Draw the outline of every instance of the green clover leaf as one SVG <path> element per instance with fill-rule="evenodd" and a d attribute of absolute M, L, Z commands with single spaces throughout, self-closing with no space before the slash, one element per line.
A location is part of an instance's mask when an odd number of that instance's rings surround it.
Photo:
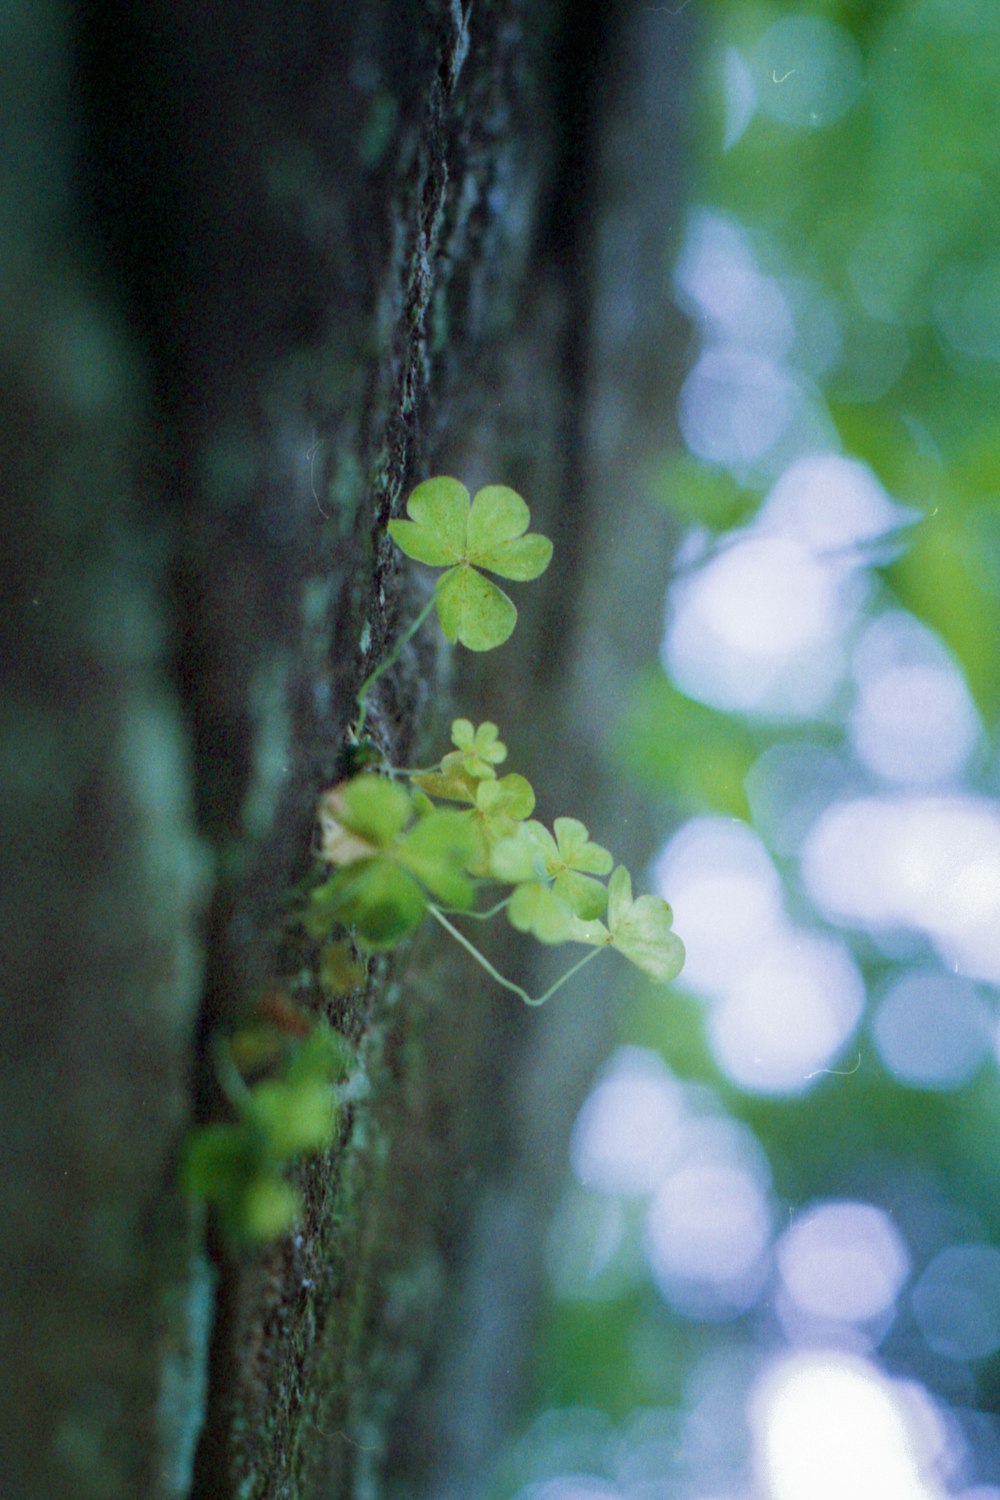
<path fill-rule="evenodd" d="M 493 780 L 482 780 L 476 783 L 475 802 L 471 815 L 471 825 L 476 839 L 477 849 L 469 868 L 473 874 L 487 876 L 491 874 L 491 854 L 497 844 L 515 835 L 519 823 L 529 817 L 535 806 L 535 794 L 528 780 L 515 772 Z"/>
<path fill-rule="evenodd" d="M 668 903 L 655 895 L 643 895 L 633 900 L 630 874 L 620 865 L 614 872 L 608 886 L 607 924 L 596 920 L 574 920 L 567 939 L 595 946 L 612 946 L 637 967 L 658 982 L 668 983 L 680 973 L 684 960 L 684 946 L 672 930 L 672 912 Z"/>
<path fill-rule="evenodd" d="M 613 865 L 613 858 L 609 850 L 589 840 L 588 830 L 582 822 L 573 818 L 561 817 L 555 819 L 554 826 L 555 840 L 562 867 L 568 870 L 583 872 L 593 875 L 604 875 L 610 873 Z"/>
<path fill-rule="evenodd" d="M 237 1239 L 264 1241 L 286 1232 L 295 1222 L 301 1209 L 301 1200 L 295 1187 L 278 1174 L 276 1167 L 263 1161 L 253 1132 L 244 1123 L 203 1126 L 188 1137 L 181 1180 L 186 1193 L 216 1206 L 226 1230 Z"/>
<path fill-rule="evenodd" d="M 613 858 L 609 851 L 590 840 L 586 826 L 577 819 L 562 817 L 554 821 L 555 839 L 540 825 L 536 825 L 538 843 L 543 850 L 545 872 L 553 879 L 553 889 L 578 917 L 586 921 L 602 916 L 607 904 L 607 891 L 603 884 L 591 876 L 609 873 L 613 864 Z"/>
<path fill-rule="evenodd" d="M 302 1206 L 300 1193 L 294 1185 L 279 1176 L 263 1174 L 248 1184 L 234 1215 L 228 1221 L 231 1232 L 244 1239 L 263 1241 L 270 1240 L 290 1230 L 300 1217 Z"/>
<path fill-rule="evenodd" d="M 338 1116 L 337 1102 L 328 1083 L 319 1077 L 291 1083 L 286 1079 L 261 1083 L 252 1090 L 250 1107 L 253 1119 L 267 1134 L 270 1151 L 280 1161 L 290 1160 L 303 1153 L 320 1149 L 332 1139 Z"/>
<path fill-rule="evenodd" d="M 496 774 L 495 767 L 507 758 L 507 747 L 498 739 L 498 727 L 488 720 L 474 729 L 470 720 L 462 718 L 452 721 L 452 741 L 457 748 L 444 756 L 441 763 L 441 772 L 446 775 L 457 772 L 476 780 L 494 778 Z"/>
<path fill-rule="evenodd" d="M 191 1195 L 218 1203 L 237 1200 L 261 1167 L 260 1147 L 241 1123 L 205 1125 L 192 1132 L 186 1141 L 181 1175 L 184 1188 Z"/>
<path fill-rule="evenodd" d="M 486 651 L 502 644 L 511 635 L 518 616 L 515 607 L 503 590 L 482 575 L 480 569 L 514 581 L 528 581 L 539 576 L 551 561 L 552 543 L 541 534 L 526 533 L 531 514 L 524 500 L 512 489 L 496 485 L 481 488 L 470 503 L 467 489 L 453 478 L 437 477 L 418 485 L 407 500 L 408 520 L 391 520 L 387 529 L 404 554 L 429 565 L 448 569 L 437 582 L 435 600 L 442 629 L 449 642 L 461 641 L 469 650 Z"/>
<path fill-rule="evenodd" d="M 464 563 L 441 576 L 436 591 L 436 602 L 440 626 L 450 643 L 460 642 L 470 650 L 480 652 L 490 650 L 504 643 L 513 632 L 517 617 L 516 608 L 505 593 L 470 566 Z"/>
<path fill-rule="evenodd" d="M 392 948 L 418 926 L 426 912 L 426 899 L 417 878 L 387 859 L 377 856 L 339 869 L 330 879 L 311 893 L 309 906 L 301 919 L 306 930 L 312 937 L 325 938 L 335 923 L 354 928 L 358 942 L 367 949 L 380 950 Z"/>
<path fill-rule="evenodd" d="M 464 871 L 475 852 L 475 838 L 466 813 L 434 809 L 418 821 L 400 842 L 397 854 L 398 861 L 435 896 L 454 907 L 467 907 L 472 904 L 473 889 Z"/>
<path fill-rule="evenodd" d="M 539 857 L 537 847 L 529 833 L 530 824 L 523 822 L 516 826 L 512 834 L 498 839 L 490 850 L 490 875 L 496 880 L 514 885 L 530 882 L 537 882 L 544 873 L 544 867 Z"/>
<path fill-rule="evenodd" d="M 517 883 L 540 878 L 552 882 L 552 890 L 577 918 L 587 921 L 603 916 L 607 903 L 607 889 L 592 875 L 608 873 L 614 863 L 610 852 L 590 840 L 586 826 L 577 819 L 557 818 L 554 825 L 555 837 L 539 822 L 534 820 L 524 823 L 516 830 L 513 838 L 504 840 L 493 849 L 491 856 L 491 872 L 497 879 Z"/>
<path fill-rule="evenodd" d="M 403 787 L 375 774 L 363 774 L 323 794 L 319 807 L 323 857 L 336 865 L 346 865 L 372 854 L 376 850 L 388 847 L 399 834 L 412 815 L 412 799 Z"/>
<path fill-rule="evenodd" d="M 608 926 L 611 944 L 638 968 L 658 982 L 668 983 L 680 973 L 684 960 L 684 948 L 680 940 L 672 931 L 672 912 L 668 903 L 658 896 L 646 894 L 633 899 L 631 881 L 628 871 L 620 865 L 611 877 L 608 890 Z"/>
<path fill-rule="evenodd" d="M 465 556 L 470 505 L 468 489 L 454 478 L 438 477 L 429 479 L 416 486 L 409 496 L 406 507 L 410 520 L 393 520 L 388 523 L 389 534 L 406 555 L 429 566 L 446 567 L 459 563 Z"/>
<path fill-rule="evenodd" d="M 476 781 L 470 777 L 459 767 L 452 766 L 446 771 L 427 771 L 412 775 L 412 784 L 428 797 L 435 797 L 445 800 L 462 802 L 474 807 L 476 799 Z"/>
<path fill-rule="evenodd" d="M 297 1190 L 281 1174 L 283 1165 L 304 1153 L 321 1149 L 332 1143 L 341 1111 L 333 1087 L 349 1070 L 351 1055 L 346 1043 L 322 1021 L 293 1048 L 282 1073 L 248 1088 L 237 1073 L 230 1097 L 240 1117 L 237 1122 L 199 1127 L 187 1137 L 181 1177 L 187 1192 L 215 1205 L 228 1231 L 241 1239 L 270 1239 L 291 1227 L 302 1207 Z"/>

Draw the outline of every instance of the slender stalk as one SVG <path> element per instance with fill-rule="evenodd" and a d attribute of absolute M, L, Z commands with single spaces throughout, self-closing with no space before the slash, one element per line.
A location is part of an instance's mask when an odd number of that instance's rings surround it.
<path fill-rule="evenodd" d="M 489 919 L 498 914 L 507 907 L 512 897 L 508 896 L 492 907 L 483 911 L 471 910 L 466 910 L 459 908 L 438 908 L 443 914 L 460 916 L 480 921 Z"/>
<path fill-rule="evenodd" d="M 436 594 L 432 592 L 425 604 L 410 625 L 397 640 L 388 654 L 363 682 L 358 692 L 357 699 L 359 715 L 355 731 L 356 736 L 360 738 L 366 719 L 368 694 L 378 679 L 396 663 L 403 648 L 416 633 L 427 618 L 435 602 Z"/>
<path fill-rule="evenodd" d="M 427 908 L 435 918 L 450 934 L 498 984 L 519 996 L 525 1004 L 535 1007 L 542 1005 L 573 976 L 589 962 L 603 951 L 603 947 L 592 947 L 578 962 L 573 965 L 540 997 L 533 998 L 520 986 L 501 975 L 485 957 L 447 918 L 433 903 L 429 903 Z"/>

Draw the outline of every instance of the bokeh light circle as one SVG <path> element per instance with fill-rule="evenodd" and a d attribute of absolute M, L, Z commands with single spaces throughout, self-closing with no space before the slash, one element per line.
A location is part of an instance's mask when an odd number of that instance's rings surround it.
<path fill-rule="evenodd" d="M 709 1040 L 716 1062 L 732 1081 L 748 1092 L 786 1095 L 804 1092 L 831 1066 L 857 1026 L 864 1008 L 864 984 L 847 947 L 835 940 L 791 930 L 780 934 L 735 973 L 721 1002 L 713 1006 L 708 1018 Z"/>
<path fill-rule="evenodd" d="M 875 1364 L 856 1356 L 827 1350 L 793 1355 L 776 1363 L 759 1381 L 750 1404 L 759 1492 L 769 1500 L 943 1500 L 943 1493 L 931 1474 L 941 1445 L 940 1425 L 929 1401 L 913 1400 L 907 1387 L 886 1378 Z"/>
<path fill-rule="evenodd" d="M 703 353 L 683 383 L 678 410 L 680 430 L 690 451 L 704 460 L 725 465 L 749 465 L 763 458 L 776 444 L 801 407 L 801 395 L 793 378 L 772 361 L 738 346 L 712 347 Z"/>
<path fill-rule="evenodd" d="M 606 1192 L 632 1194 L 651 1192 L 660 1178 L 683 1112 L 680 1088 L 657 1055 L 642 1048 L 620 1048 L 583 1105 L 574 1126 L 570 1146 L 572 1167 L 581 1183 Z"/>
<path fill-rule="evenodd" d="M 915 1317 L 929 1347 L 946 1358 L 963 1361 L 987 1358 L 1000 1349 L 1000 1251 L 986 1244 L 954 1245 L 939 1253 L 926 1268 L 913 1288 L 912 1303 Z"/>
<path fill-rule="evenodd" d="M 961 976 L 919 969 L 905 975 L 889 988 L 877 1007 L 870 1029 L 883 1064 L 898 1080 L 912 1087 L 941 1090 L 960 1088 L 971 1080 L 990 1052 L 993 1038 L 992 1012 L 975 985 Z"/>
<path fill-rule="evenodd" d="M 800 1213 L 781 1237 L 776 1250 L 778 1268 L 785 1289 L 801 1310 L 821 1320 L 860 1322 L 880 1317 L 892 1308 L 909 1273 L 910 1261 L 905 1242 L 886 1212 L 866 1203 L 840 1201 L 818 1204 Z"/>
<path fill-rule="evenodd" d="M 788 16 L 774 22 L 761 37 L 754 51 L 754 73 L 760 108 L 772 118 L 793 127 L 812 128 L 827 126 L 842 118 L 858 99 L 863 80 L 863 68 L 859 48 L 847 30 L 819 16 Z"/>

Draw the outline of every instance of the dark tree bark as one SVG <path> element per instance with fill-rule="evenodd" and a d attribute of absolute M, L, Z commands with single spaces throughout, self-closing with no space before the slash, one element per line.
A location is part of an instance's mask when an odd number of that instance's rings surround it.
<path fill-rule="evenodd" d="M 461 696 L 429 627 L 372 694 L 368 729 L 393 764 L 439 755 L 453 708 L 496 719 L 548 816 L 579 812 L 626 863 L 650 853 L 653 833 L 608 769 L 607 738 L 631 665 L 655 648 L 669 537 L 641 498 L 640 463 L 667 420 L 673 327 L 666 310 L 664 218 L 678 198 L 679 88 L 688 37 L 682 18 L 618 5 L 432 0 L 86 3 L 20 2 L 0 20 L 10 108 L 0 203 L 0 437 L 9 547 L 0 618 L 5 686 L 0 732 L 6 1074 L 0 1117 L 6 1150 L 0 1366 L 4 1492 L 20 1500 L 472 1495 L 524 1387 L 546 1211 L 554 1199 L 570 1120 L 610 1027 L 614 979 L 530 1013 L 422 935 L 348 996 L 328 997 L 282 922 L 290 889 L 309 870 L 317 794 L 344 775 L 357 689 L 419 605 L 420 581 L 394 557 L 384 525 L 431 471 L 515 485 L 558 550 L 503 657 L 461 665 Z M 236 1251 L 177 1190 L 178 1157 L 187 1129 L 219 1111 L 210 1039 L 240 1022 L 277 978 L 358 1047 L 360 1066 L 342 1140 L 298 1173 L 307 1208 L 298 1230 L 259 1254 Z"/>

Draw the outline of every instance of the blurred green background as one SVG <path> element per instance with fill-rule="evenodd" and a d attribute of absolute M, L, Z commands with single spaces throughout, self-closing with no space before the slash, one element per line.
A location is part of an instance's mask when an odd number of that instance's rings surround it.
<path fill-rule="evenodd" d="M 684 535 L 666 595 L 663 654 L 636 683 L 615 743 L 619 764 L 677 824 L 652 873 L 690 950 L 687 970 L 668 998 L 639 986 L 621 1020 L 619 1043 L 576 1122 L 561 1208 L 548 1237 L 550 1302 L 540 1346 L 535 1404 L 492 1479 L 496 1500 L 863 1500 L 1000 1499 L 1000 1212 L 997 1207 L 997 1004 L 1000 981 L 1000 669 L 1000 7 L 991 0 L 858 0 L 789 6 L 721 0 L 700 6 L 694 168 L 679 254 L 664 246 L 665 275 L 692 331 L 677 411 L 679 433 L 648 466 L 649 503 L 672 511 Z"/>

